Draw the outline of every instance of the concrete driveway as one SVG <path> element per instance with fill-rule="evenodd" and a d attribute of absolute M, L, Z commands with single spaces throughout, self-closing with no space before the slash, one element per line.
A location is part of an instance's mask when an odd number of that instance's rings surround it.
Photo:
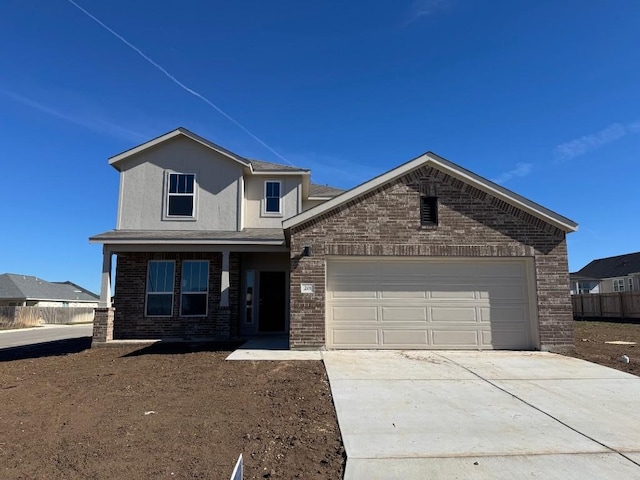
<path fill-rule="evenodd" d="M 497 479 L 534 478 L 572 480 L 640 478 L 640 378 L 581 360 L 540 352 L 437 352 L 395 351 L 331 351 L 323 353 L 347 456 L 345 479 Z"/>

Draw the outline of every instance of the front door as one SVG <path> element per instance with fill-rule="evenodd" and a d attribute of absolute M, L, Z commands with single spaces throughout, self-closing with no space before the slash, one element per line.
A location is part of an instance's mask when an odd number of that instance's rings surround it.
<path fill-rule="evenodd" d="M 276 272 L 260 272 L 259 297 L 259 323 L 258 327 L 260 332 L 283 332 L 285 329 L 285 294 L 286 272 L 280 271 Z"/>

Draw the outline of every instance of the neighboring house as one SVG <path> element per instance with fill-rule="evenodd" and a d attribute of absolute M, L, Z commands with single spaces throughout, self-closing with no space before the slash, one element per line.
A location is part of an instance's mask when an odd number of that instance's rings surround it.
<path fill-rule="evenodd" d="M 570 273 L 570 290 L 571 294 L 596 294 L 601 292 L 599 290 L 600 286 L 600 280 L 589 277 L 583 276 L 576 273 Z"/>
<path fill-rule="evenodd" d="M 640 252 L 599 259 L 594 260 L 577 272 L 571 274 L 571 294 L 588 293 L 606 293 L 636 291 L 640 291 Z"/>
<path fill-rule="evenodd" d="M 91 237 L 90 242 L 103 244 L 101 303 L 94 324 L 94 344 L 117 339 L 224 339 L 287 332 L 291 348 L 558 349 L 574 344 L 565 236 L 578 228 L 574 222 L 434 154 L 426 153 L 346 192 L 312 184 L 309 170 L 246 159 L 184 129 L 179 128 L 108 160 L 121 176 L 116 229 Z M 112 309 L 110 292 L 112 257 L 116 255 L 116 290 Z"/>
<path fill-rule="evenodd" d="M 0 275 L 0 306 L 28 306 L 51 307 L 98 307 L 99 296 L 71 282 L 48 282 L 33 276 L 6 273 Z"/>

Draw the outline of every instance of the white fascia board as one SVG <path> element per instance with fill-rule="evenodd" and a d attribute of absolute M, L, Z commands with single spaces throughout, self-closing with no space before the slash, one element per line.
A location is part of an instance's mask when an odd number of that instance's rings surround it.
<path fill-rule="evenodd" d="M 428 152 L 404 164 L 329 200 L 283 222 L 283 226 L 285 230 L 300 224 L 353 199 L 414 170 L 424 165 L 430 165 L 500 199 L 525 211 L 549 223 L 566 232 L 572 232 L 577 230 L 577 224 L 570 220 L 488 180 L 481 177 L 435 154 Z"/>
<path fill-rule="evenodd" d="M 300 171 L 278 170 L 269 170 L 267 171 L 263 170 L 258 171 L 253 171 L 251 175 L 262 176 L 309 176 L 311 171 Z"/>
<path fill-rule="evenodd" d="M 215 245 L 284 245 L 284 240 L 266 240 L 262 241 L 250 240 L 236 240 L 232 241 L 218 240 L 164 240 L 141 239 L 137 240 L 127 239 L 90 239 L 88 243 L 95 244 L 124 245 L 122 244 L 132 245 Z"/>
<path fill-rule="evenodd" d="M 180 127 L 174 130 L 142 144 L 109 158 L 109 164 L 117 168 L 115 165 L 123 160 L 178 136 L 182 135 L 203 145 L 215 151 L 220 154 L 237 162 L 244 166 L 251 168 L 249 161 L 233 153 L 182 127 Z"/>
<path fill-rule="evenodd" d="M 518 194 L 465 169 L 445 159 L 434 154 L 428 153 L 429 161 L 428 163 L 458 179 L 463 181 L 526 212 L 547 222 L 566 232 L 572 232 L 577 231 L 578 227 L 577 223 L 542 206 Z"/>
<path fill-rule="evenodd" d="M 309 199 L 307 200 L 318 201 L 326 201 L 336 197 L 330 196 L 332 197 L 326 196 L 327 197 L 319 196 L 311 196 L 307 198 Z"/>

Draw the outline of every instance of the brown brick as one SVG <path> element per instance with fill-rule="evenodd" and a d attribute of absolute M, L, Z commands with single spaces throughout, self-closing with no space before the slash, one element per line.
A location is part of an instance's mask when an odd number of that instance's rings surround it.
<path fill-rule="evenodd" d="M 536 280 L 539 337 L 541 349 L 560 349 L 573 345 L 572 311 L 570 301 L 566 241 L 564 232 L 532 215 L 431 167 L 424 167 L 291 229 L 291 293 L 290 344 L 292 348 L 325 345 L 325 323 L 325 256 L 330 255 L 511 257 L 533 257 Z M 426 181 L 435 188 L 439 201 L 439 223 L 437 227 L 421 227 L 419 215 L 420 185 Z M 300 284 L 309 281 L 316 283 L 315 294 L 311 297 L 300 294 Z M 300 257 L 301 248 L 308 245 L 312 247 L 312 257 Z"/>

